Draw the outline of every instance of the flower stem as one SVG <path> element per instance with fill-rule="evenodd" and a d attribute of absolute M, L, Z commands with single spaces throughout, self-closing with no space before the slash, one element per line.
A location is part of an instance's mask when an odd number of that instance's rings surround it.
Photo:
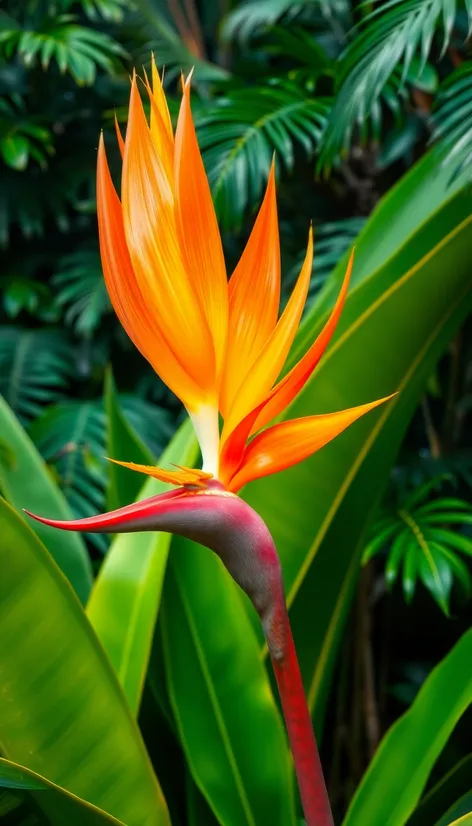
<path fill-rule="evenodd" d="M 307 826 L 334 826 L 331 809 L 303 685 L 284 597 L 277 600 L 277 608 L 272 615 L 272 621 L 263 624 L 280 697 L 296 772 L 305 817 Z"/>

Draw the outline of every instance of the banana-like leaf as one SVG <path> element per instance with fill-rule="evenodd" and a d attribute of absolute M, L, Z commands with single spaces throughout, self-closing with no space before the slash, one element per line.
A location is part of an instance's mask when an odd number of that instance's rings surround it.
<path fill-rule="evenodd" d="M 188 541 L 173 537 L 160 620 L 165 658 L 167 686 L 181 742 L 192 776 L 222 826 L 291 826 L 294 822 L 293 798 L 289 764 L 289 753 L 282 723 L 260 655 L 258 643 L 237 589 L 217 557 L 208 550 Z"/>
<path fill-rule="evenodd" d="M 383 739 L 349 807 L 343 826 L 403 826 L 418 803 L 432 768 L 459 719 L 472 702 L 472 670 L 463 665 L 472 662 L 472 630 L 469 630 L 459 641 L 445 658 L 429 675 L 409 710 L 392 726 Z"/>
<path fill-rule="evenodd" d="M 155 463 L 151 452 L 128 423 L 120 408 L 112 373 L 108 370 L 105 381 L 105 407 L 107 415 L 107 448 L 110 457 L 147 465 Z M 125 468 L 110 462 L 108 472 L 107 509 L 111 510 L 126 505 L 135 500 L 142 486 L 142 478 L 139 474 L 131 472 Z"/>
<path fill-rule="evenodd" d="M 218 822 L 205 799 L 195 784 L 189 772 L 188 771 L 186 786 L 186 809 L 188 826 L 218 826 Z"/>
<path fill-rule="evenodd" d="M 452 822 L 448 819 L 447 821 L 442 820 L 437 823 L 436 826 L 472 826 L 472 812 L 469 812 L 462 816 Z M 464 804 L 469 808 L 472 804 L 472 794 L 467 796 L 467 800 L 462 800 L 459 805 L 461 809 Z M 451 816 L 456 817 L 451 811 Z"/>
<path fill-rule="evenodd" d="M 324 709 L 342 629 L 357 577 L 364 536 L 417 402 L 434 365 L 472 305 L 472 284 L 469 264 L 472 252 L 470 196 L 461 190 L 417 226 L 407 198 L 420 205 L 415 197 L 415 185 L 427 198 L 427 188 L 416 170 L 387 197 L 360 237 L 356 255 L 354 283 L 341 318 L 336 338 L 303 392 L 286 413 L 287 418 L 332 411 L 369 401 L 398 390 L 398 396 L 361 420 L 311 458 L 285 472 L 254 483 L 243 493 L 248 502 L 263 516 L 271 530 L 282 561 L 288 601 L 300 663 L 317 731 L 321 732 Z M 326 319 L 326 312 L 308 314 L 290 361 L 303 353 Z M 384 249 L 384 262 L 377 251 L 365 251 L 365 244 L 376 246 L 371 227 L 377 227 L 379 247 Z M 391 235 L 402 241 L 396 252 L 387 246 L 384 236 Z M 401 190 L 410 223 L 408 228 L 401 210 Z M 438 199 L 433 180 L 431 201 Z M 338 267 L 333 276 L 335 286 L 341 272 Z"/>
<path fill-rule="evenodd" d="M 114 539 L 95 582 L 87 608 L 87 615 L 115 670 L 134 714 L 137 714 L 148 664 L 156 619 L 158 612 L 170 541 L 170 534 L 147 532 L 120 534 Z M 177 433 L 160 459 L 159 465 L 166 468 L 173 463 L 188 466 L 193 464 L 196 459 L 197 448 L 190 422 L 186 422 Z M 138 498 L 150 497 L 166 490 L 169 486 L 151 477 L 143 486 Z M 110 442 L 110 453 L 115 456 L 121 445 Z M 138 474 L 126 469 L 128 475 L 140 478 Z M 115 428 L 110 432 L 117 435 L 121 432 Z M 131 454 L 128 458 L 134 461 L 135 455 Z"/>
<path fill-rule="evenodd" d="M 39 453 L 5 401 L 0 396 L 0 429 L 1 439 L 8 449 L 2 456 L 0 463 L 0 487 L 6 499 L 20 512 L 24 508 L 45 516 L 53 516 L 57 518 L 69 519 L 73 516 L 63 495 L 55 483 Z M 80 600 L 85 603 L 89 595 L 92 583 L 92 575 L 90 561 L 82 538 L 79 534 L 70 533 L 65 535 L 36 521 L 32 527 L 38 536 L 47 546 L 56 563 L 70 581 Z"/>
<path fill-rule="evenodd" d="M 0 749 L 7 758 L 45 775 L 49 780 L 118 818 L 129 826 L 168 826 L 169 820 L 166 805 L 139 732 L 113 670 L 69 584 L 35 534 L 8 504 L 0 499 L 0 626 L 2 630 L 0 637 Z"/>
<path fill-rule="evenodd" d="M 461 760 L 434 786 L 426 794 L 407 822 L 407 826 L 429 826 L 434 823 L 440 814 L 446 813 L 454 803 L 471 789 L 472 753 Z"/>
<path fill-rule="evenodd" d="M 0 789 L 8 789 L 3 794 L 0 805 L 0 821 L 8 814 L 10 819 L 14 816 L 14 826 L 26 826 L 33 823 L 37 826 L 94 826 L 124 826 L 124 824 L 110 815 L 64 789 L 52 783 L 37 773 L 4 759 L 0 757 Z M 12 822 L 9 818 L 8 823 Z"/>

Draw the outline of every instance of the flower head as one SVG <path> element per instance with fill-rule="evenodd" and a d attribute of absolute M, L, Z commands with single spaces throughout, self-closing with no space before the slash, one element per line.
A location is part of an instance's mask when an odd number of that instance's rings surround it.
<path fill-rule="evenodd" d="M 102 136 L 98 155 L 97 194 L 100 246 L 105 281 L 115 310 L 130 338 L 164 381 L 183 402 L 193 422 L 203 455 L 203 472 L 183 468 L 174 472 L 119 462 L 129 467 L 176 484 L 202 485 L 212 476 L 233 492 L 250 481 L 297 463 L 330 441 L 356 419 L 383 401 L 377 401 L 347 410 L 267 425 L 287 407 L 308 380 L 332 337 L 344 303 L 353 262 L 352 255 L 336 306 L 324 329 L 295 367 L 279 380 L 303 312 L 312 269 L 314 239 L 310 228 L 305 259 L 290 299 L 280 316 L 280 260 L 274 167 L 273 163 L 264 199 L 245 249 L 228 281 L 221 240 L 211 194 L 197 141 L 190 105 L 190 76 L 185 83 L 176 130 L 174 135 L 162 83 L 153 60 L 151 85 L 145 77 L 145 87 L 150 103 L 150 122 L 146 119 L 135 75 L 132 81 L 129 114 L 125 141 L 117 129 L 122 158 L 121 200 L 110 177 Z M 225 423 L 219 433 L 219 413 Z"/>

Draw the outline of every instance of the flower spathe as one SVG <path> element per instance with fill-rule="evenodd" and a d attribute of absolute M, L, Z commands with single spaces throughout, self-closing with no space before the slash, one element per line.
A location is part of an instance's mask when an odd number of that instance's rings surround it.
<path fill-rule="evenodd" d="M 190 76 L 185 83 L 176 131 L 174 136 L 164 91 L 153 60 L 151 85 L 144 79 L 150 102 L 150 123 L 146 119 L 135 75 L 132 80 L 128 123 L 124 140 L 117 129 L 122 157 L 121 201 L 113 185 L 101 136 L 99 147 L 97 177 L 97 202 L 101 256 L 106 284 L 114 308 L 129 337 L 171 390 L 182 400 L 193 422 L 203 455 L 203 470 L 234 492 L 246 483 L 299 462 L 331 440 L 364 413 L 381 403 L 384 399 L 335 413 L 284 422 L 271 427 L 266 426 L 288 406 L 310 377 L 332 337 L 346 297 L 353 261 L 352 255 L 337 303 L 324 329 L 300 361 L 282 380 L 278 381 L 298 327 L 305 304 L 313 263 L 313 236 L 310 228 L 306 255 L 297 283 L 283 312 L 279 315 L 281 273 L 274 168 L 272 163 L 265 196 L 242 257 L 228 281 L 217 220 L 197 140 L 190 107 Z M 199 478 L 193 470 L 170 471 L 127 464 L 131 468 L 177 484 L 194 484 Z M 220 412 L 224 422 L 221 436 L 218 425 Z"/>

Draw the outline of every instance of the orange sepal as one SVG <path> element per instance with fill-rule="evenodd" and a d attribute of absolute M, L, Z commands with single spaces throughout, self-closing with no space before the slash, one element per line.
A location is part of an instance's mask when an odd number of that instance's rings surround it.
<path fill-rule="evenodd" d="M 137 348 L 153 367 L 163 380 L 184 403 L 189 408 L 195 407 L 200 393 L 199 387 L 192 381 L 175 357 L 160 333 L 148 304 L 144 299 L 136 281 L 125 238 L 121 204 L 113 184 L 107 162 L 103 138 L 101 135 L 99 146 L 97 165 L 97 206 L 101 260 L 106 286 L 114 309 L 123 327 Z"/>
<path fill-rule="evenodd" d="M 150 120 L 150 134 L 162 163 L 166 173 L 169 183 L 173 187 L 174 141 L 170 117 L 166 99 L 154 60 L 152 58 L 152 88 L 149 82 L 146 72 L 144 72 L 145 79 L 144 81 L 151 105 Z"/>
<path fill-rule="evenodd" d="M 389 396 L 370 403 L 333 413 L 295 419 L 272 426 L 255 437 L 246 448 L 241 466 L 231 480 L 222 479 L 229 491 L 236 492 L 250 481 L 285 469 L 303 460 L 327 444 L 361 416 L 393 397 Z"/>
<path fill-rule="evenodd" d="M 161 80 L 155 61 L 154 54 L 151 58 L 152 84 L 152 92 L 157 105 L 161 120 L 168 137 L 173 145 L 173 132 L 171 120 L 166 98 L 163 87 L 164 72 Z M 151 111 L 151 134 L 153 130 L 153 115 Z"/>
<path fill-rule="evenodd" d="M 183 263 L 176 233 L 173 194 L 162 163 L 150 134 L 135 80 L 133 77 L 123 168 L 122 189 L 123 221 L 128 249 L 139 288 L 154 318 L 154 322 L 184 370 L 201 389 L 198 405 L 214 398 L 216 391 L 215 364 L 213 344 L 208 326 Z"/>
<path fill-rule="evenodd" d="M 112 463 L 157 479 L 163 482 L 179 486 L 189 485 L 201 488 L 206 487 L 206 483 L 213 475 L 198 469 L 194 469 L 178 466 L 179 470 L 175 471 L 161 469 L 157 467 L 138 464 L 131 462 L 125 462 L 113 459 L 107 457 Z"/>
<path fill-rule="evenodd" d="M 265 195 L 245 249 L 232 275 L 228 285 L 229 305 L 229 317 L 227 351 L 221 392 L 220 409 L 224 418 L 228 416 L 230 409 L 242 383 L 272 332 L 277 321 L 280 298 L 280 251 L 276 199 L 275 169 L 272 163 Z"/>
<path fill-rule="evenodd" d="M 300 360 L 272 390 L 269 395 L 250 432 L 255 433 L 266 425 L 287 407 L 292 400 L 296 397 L 310 377 L 323 355 L 334 333 L 345 302 L 353 266 L 354 254 L 354 249 L 350 257 L 344 279 L 336 303 L 330 316 L 324 327 L 310 348 Z"/>
<path fill-rule="evenodd" d="M 198 145 L 190 104 L 190 76 L 184 86 L 176 131 L 174 176 L 175 180 L 175 214 L 178 237 L 183 259 L 193 289 L 204 312 L 213 340 L 218 374 L 221 373 L 225 353 L 228 317 L 228 293 L 226 271 L 221 239 L 209 185 Z"/>
<path fill-rule="evenodd" d="M 117 139 L 118 144 L 121 157 L 121 160 L 123 160 L 124 154 L 125 143 L 122 135 L 117 116 L 115 115 L 114 120 Z"/>
<path fill-rule="evenodd" d="M 233 405 L 225 422 L 222 437 L 223 444 L 230 434 L 246 415 L 264 400 L 280 373 L 284 364 L 296 333 L 305 303 L 312 271 L 313 253 L 313 233 L 310 227 L 306 256 L 299 277 L 288 302 L 274 329 L 242 385 L 234 401 Z"/>

